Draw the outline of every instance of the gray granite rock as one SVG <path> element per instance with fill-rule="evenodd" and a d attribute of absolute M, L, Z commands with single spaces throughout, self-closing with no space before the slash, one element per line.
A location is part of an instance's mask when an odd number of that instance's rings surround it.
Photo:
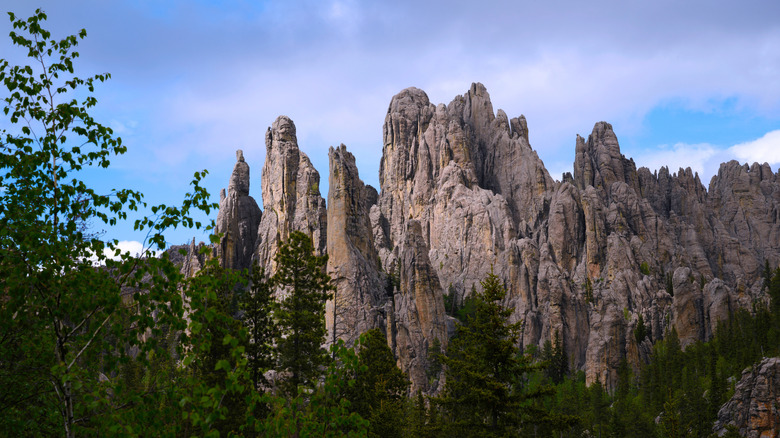
<path fill-rule="evenodd" d="M 713 432 L 718 436 L 723 436 L 726 432 L 726 425 L 737 427 L 740 436 L 752 438 L 775 437 L 780 436 L 780 358 L 767 358 L 753 367 L 745 370 L 736 386 L 733 397 L 721 407 L 718 413 L 718 418 L 713 428 Z"/>
<path fill-rule="evenodd" d="M 374 237 L 369 213 L 371 196 L 376 196 L 376 191 L 367 186 L 360 180 L 354 157 L 343 145 L 329 150 L 329 184 L 327 218 L 327 249 L 328 259 L 327 270 L 335 287 L 334 298 L 326 305 L 326 324 L 329 342 L 334 342 L 338 339 L 344 340 L 347 345 L 353 345 L 359 335 L 373 328 L 385 330 L 386 320 L 384 305 L 389 299 L 385 289 L 385 276 L 381 271 L 378 254 L 374 246 Z"/>
<path fill-rule="evenodd" d="M 268 129 L 266 133 L 266 159 L 263 167 L 261 180 L 264 212 L 258 228 L 254 259 L 257 263 L 271 273 L 275 271 L 274 256 L 280 243 L 286 240 L 292 231 L 300 231 L 312 238 L 316 254 L 324 254 L 326 250 L 327 216 L 324 200 L 320 194 L 319 188 L 320 176 L 305 153 L 301 152 L 297 143 L 296 128 L 292 120 L 285 116 L 279 116 Z"/>
<path fill-rule="evenodd" d="M 624 356 L 635 370 L 650 354 L 652 344 L 674 327 L 684 345 L 711 337 L 717 324 L 734 310 L 765 299 L 760 273 L 766 260 L 772 267 L 780 263 L 780 179 L 767 165 L 724 163 L 707 188 L 689 168 L 672 173 L 665 167 L 653 173 L 622 155 L 616 134 L 607 122 L 597 122 L 587 140 L 576 136 L 573 174 L 566 174 L 561 182 L 554 181 L 529 143 L 529 128 L 523 115 L 511 118 L 501 110 L 494 112 L 486 87 L 476 84 L 446 105 L 433 105 L 422 90 L 407 88 L 392 98 L 383 124 L 379 192 L 360 181 L 353 157 L 343 146 L 330 150 L 330 188 L 327 214 L 318 186 L 320 176 L 298 147 L 294 123 L 287 117 L 279 117 L 266 134 L 267 155 L 262 175 L 263 211 L 253 244 L 243 242 L 253 237 L 236 226 L 246 216 L 234 205 L 248 193 L 248 168 L 238 160 L 217 226 L 234 239 L 221 246 L 221 256 L 232 266 L 244 264 L 246 244 L 254 249 L 254 260 L 273 271 L 273 254 L 292 229 L 312 235 L 317 252 L 329 254 L 328 268 L 337 286 L 336 301 L 329 304 L 329 337 L 353 341 L 364 329 L 383 327 L 401 368 L 408 372 L 416 388 L 428 390 L 427 349 L 436 338 L 444 344 L 456 321 L 443 311 L 444 294 L 460 304 L 492 270 L 508 288 L 505 304 L 513 309 L 512 321 L 523 321 L 521 348 L 540 346 L 559 332 L 573 368 L 586 371 L 588 384 L 599 378 L 608 388 L 614 386 L 617 366 Z M 633 334 L 641 314 L 650 334 L 638 343 Z M 391 294 L 383 271 L 399 279 Z"/>
<path fill-rule="evenodd" d="M 236 154 L 237 160 L 230 178 L 227 194 L 223 191 L 224 196 L 221 196 L 218 215 L 215 225 L 215 233 L 222 234 L 220 241 L 216 248 L 216 254 L 222 266 L 226 268 L 239 270 L 250 268 L 257 238 L 258 226 L 261 220 L 262 214 L 256 202 L 249 194 L 250 180 L 249 167 L 244 158 L 242 150 L 238 150 Z"/>

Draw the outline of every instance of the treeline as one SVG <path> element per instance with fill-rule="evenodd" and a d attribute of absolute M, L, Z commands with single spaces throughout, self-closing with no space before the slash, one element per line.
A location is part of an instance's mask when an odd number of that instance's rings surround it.
<path fill-rule="evenodd" d="M 211 257 L 197 276 L 185 278 L 166 252 L 156 258 L 152 249 L 165 249 L 164 230 L 179 226 L 201 228 L 196 211 L 208 214 L 216 207 L 200 183 L 206 172 L 197 172 L 181 206 L 147 206 L 141 193 L 123 188 L 101 193 L 80 179 L 88 168 L 108 168 L 111 158 L 127 151 L 121 140 L 89 114 L 97 102 L 91 92 L 108 74 L 79 78 L 74 71 L 75 50 L 86 31 L 57 40 L 43 26 L 47 16 L 41 10 L 23 20 L 10 13 L 12 42 L 27 54 L 31 64 L 18 66 L 0 59 L 0 78 L 6 89 L 3 112 L 6 117 L 0 136 L 0 436 L 341 436 L 414 437 L 707 436 L 719 406 L 730 397 L 741 371 L 763 357 L 780 355 L 780 271 L 765 270 L 765 283 L 772 301 L 738 311 L 718 327 L 713 340 L 683 349 L 673 329 L 654 345 L 651 359 L 635 376 L 625 359 L 619 368 L 616 388 L 609 393 L 599 381 L 587 387 L 582 372 L 573 373 L 559 333 L 540 349 L 519 350 L 519 324 L 510 322 L 511 310 L 503 306 L 506 289 L 491 273 L 458 309 L 454 300 L 445 307 L 460 320 L 453 339 L 433 339 L 429 349 L 430 379 L 441 379 L 437 395 L 413 394 L 407 377 L 398 368 L 384 336 L 378 329 L 364 333 L 355 346 L 338 343 L 325 351 L 324 305 L 333 290 L 324 270 L 325 258 L 316 256 L 308 236 L 293 231 L 275 256 L 276 272 L 271 276 L 257 269 L 250 273 L 226 271 Z M 90 231 L 97 226 L 112 226 L 145 207 L 152 215 L 135 220 L 135 230 L 147 231 L 149 247 L 141 258 L 119 251 L 117 241 L 105 242 Z M 642 323 L 635 334 L 639 342 L 647 336 Z"/>
<path fill-rule="evenodd" d="M 665 333 L 664 339 L 655 342 L 649 363 L 643 365 L 635 376 L 625 359 L 618 369 L 617 387 L 612 394 L 606 391 L 600 381 L 586 388 L 584 373 L 580 372 L 566 377 L 562 382 L 554 385 L 555 394 L 539 405 L 555 414 L 576 416 L 577 421 L 565 432 L 564 436 L 580 436 L 587 431 L 592 436 L 615 437 L 631 436 L 640 437 L 709 437 L 712 433 L 712 427 L 720 407 L 731 397 L 744 369 L 758 363 L 762 358 L 780 356 L 780 268 L 772 272 L 767 265 L 764 273 L 765 287 L 770 298 L 770 303 L 756 302 L 751 309 L 737 309 L 728 320 L 719 323 L 713 338 L 707 342 L 697 342 L 690 345 L 683 351 L 677 334 L 673 328 Z M 557 436 L 552 429 L 542 436 Z"/>

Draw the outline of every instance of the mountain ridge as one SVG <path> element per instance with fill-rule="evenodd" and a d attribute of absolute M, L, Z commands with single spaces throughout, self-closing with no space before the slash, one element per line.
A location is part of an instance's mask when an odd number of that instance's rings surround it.
<path fill-rule="evenodd" d="M 522 347 L 540 346 L 558 331 L 573 369 L 585 370 L 588 383 L 599 380 L 612 388 L 619 363 L 625 357 L 634 369 L 649 356 L 652 343 L 674 326 L 684 345 L 711 337 L 717 323 L 736 309 L 766 299 L 761 272 L 766 262 L 775 267 L 780 261 L 780 180 L 767 164 L 742 165 L 734 161 L 722 163 L 708 190 L 688 167 L 671 174 L 666 166 L 653 173 L 622 154 L 611 124 L 598 121 L 587 140 L 577 135 L 573 173 L 554 181 L 528 141 L 528 126 L 523 116 L 509 118 L 501 109 L 495 113 L 485 86 L 476 83 L 448 104 L 432 105 L 424 91 L 409 87 L 391 98 L 382 131 L 383 144 L 378 191 L 361 182 L 354 158 L 343 145 L 329 150 L 329 189 L 327 205 L 319 192 L 319 174 L 298 146 L 293 121 L 281 115 L 266 132 L 267 155 L 261 177 L 264 212 L 248 194 L 249 172 L 239 157 L 226 195 L 222 197 L 215 230 L 224 233 L 217 252 L 224 267 L 241 269 L 256 262 L 272 273 L 274 248 L 294 229 L 312 235 L 317 252 L 329 254 L 328 270 L 338 290 L 327 308 L 328 340 L 354 341 L 361 331 L 382 328 L 402 370 L 410 375 L 414 388 L 435 393 L 440 376 L 428 376 L 428 351 L 436 341 L 445 347 L 456 321 L 444 310 L 444 296 L 459 305 L 489 272 L 494 272 L 508 288 L 505 304 L 514 309 L 512 321 L 523 320 Z M 649 329 L 649 339 L 637 341 L 633 334 L 640 315 Z"/>

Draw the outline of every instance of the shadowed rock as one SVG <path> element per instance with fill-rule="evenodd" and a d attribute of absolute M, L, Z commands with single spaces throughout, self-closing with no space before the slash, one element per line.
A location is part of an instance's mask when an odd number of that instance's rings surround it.
<path fill-rule="evenodd" d="M 242 150 L 238 150 L 236 154 L 237 160 L 230 178 L 227 194 L 222 190 L 218 214 L 215 226 L 215 232 L 222 235 L 216 252 L 223 267 L 238 270 L 250 268 L 256 243 L 258 226 L 261 220 L 262 213 L 254 199 L 249 196 L 250 178 L 248 165 L 245 161 Z"/>

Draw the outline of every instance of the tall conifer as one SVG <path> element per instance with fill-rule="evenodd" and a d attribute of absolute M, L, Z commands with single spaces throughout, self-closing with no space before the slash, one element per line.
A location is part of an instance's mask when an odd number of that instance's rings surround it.
<path fill-rule="evenodd" d="M 277 353 L 277 371 L 287 372 L 289 376 L 282 386 L 290 394 L 294 396 L 300 386 L 312 388 L 321 373 L 320 367 L 327 363 L 328 357 L 323 347 L 326 331 L 324 317 L 325 301 L 330 298 L 333 287 L 330 283 L 330 278 L 325 272 L 327 256 L 315 256 L 311 239 L 302 232 L 295 231 L 290 234 L 288 241 L 281 245 L 275 257 L 277 271 L 271 279 L 271 287 L 276 288 L 282 299 L 276 312 L 276 317 L 279 330 L 276 337 Z"/>
<path fill-rule="evenodd" d="M 452 436 L 508 436 L 516 435 L 520 427 L 523 411 L 522 403 L 526 398 L 520 383 L 524 374 L 533 368 L 519 352 L 517 346 L 522 323 L 509 323 L 511 310 L 502 305 L 506 292 L 498 277 L 490 273 L 482 283 L 482 291 L 474 295 L 474 312 L 457 329 L 456 336 L 451 340 L 444 362 L 446 366 L 446 383 L 442 397 L 437 400 L 446 415 L 445 422 Z"/>

